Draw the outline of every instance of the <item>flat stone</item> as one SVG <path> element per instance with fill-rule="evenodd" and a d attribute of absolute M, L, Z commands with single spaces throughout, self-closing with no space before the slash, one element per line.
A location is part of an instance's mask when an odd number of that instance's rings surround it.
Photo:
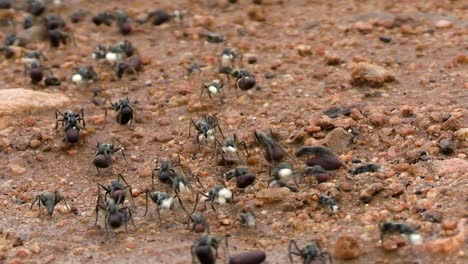
<path fill-rule="evenodd" d="M 60 93 L 51 93 L 35 91 L 30 90 L 22 88 L 14 88 L 8 89 L 0 90 L 0 98 L 2 98 L 2 104 L 0 104 L 0 116 L 11 115 L 15 115 L 24 113 L 28 113 L 33 114 L 42 111 L 54 109 L 70 103 L 70 99 L 66 96 Z"/>
<path fill-rule="evenodd" d="M 356 64 L 352 65 L 351 70 L 352 84 L 356 86 L 362 86 L 364 85 L 374 87 L 380 87 L 384 85 L 384 83 L 393 81 L 395 80 L 395 76 L 383 67 L 370 63 L 365 62 L 361 62 Z"/>
<path fill-rule="evenodd" d="M 262 201 L 263 203 L 270 204 L 276 203 L 286 199 L 291 192 L 288 188 L 284 187 L 280 188 L 271 188 L 265 189 L 258 191 L 255 195 L 256 199 Z"/>
<path fill-rule="evenodd" d="M 341 153 L 345 151 L 350 143 L 352 138 L 352 134 L 348 132 L 344 129 L 340 127 L 334 129 L 329 133 L 325 137 L 322 142 L 325 146 L 329 147 L 333 152 L 337 153 Z"/>
<path fill-rule="evenodd" d="M 347 235 L 342 235 L 344 236 L 339 237 L 334 247 L 334 249 L 333 253 L 334 257 L 339 259 L 348 260 L 356 258 L 360 256 L 360 247 L 359 243 L 356 239 L 352 237 Z"/>

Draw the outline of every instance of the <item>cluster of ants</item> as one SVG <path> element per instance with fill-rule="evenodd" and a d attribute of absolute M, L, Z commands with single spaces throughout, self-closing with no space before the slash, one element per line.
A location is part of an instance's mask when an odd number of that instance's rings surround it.
<path fill-rule="evenodd" d="M 209 235 L 209 226 L 202 213 L 197 211 L 199 200 L 209 204 L 218 218 L 218 207 L 234 201 L 233 191 L 227 187 L 226 181 L 234 179 L 239 192 L 255 184 L 257 176 L 246 167 L 236 166 L 242 159 L 241 152 L 247 162 L 250 156 L 247 144 L 234 133 L 232 137 L 225 137 L 216 115 L 205 115 L 197 120 L 190 120 L 189 137 L 193 126 L 196 131 L 196 140 L 199 152 L 202 144 L 213 147 L 213 155 L 221 159 L 220 163 L 227 170 L 219 180 L 219 184 L 207 190 L 198 176 L 180 162 L 180 155 L 177 161 L 162 160 L 160 165 L 158 159 L 152 176 L 151 189 L 145 189 L 146 199 L 145 216 L 148 211 L 148 199 L 155 203 L 157 216 L 161 223 L 160 210 L 172 211 L 177 200 L 187 216 L 191 231 L 204 234 L 193 243 L 191 250 L 192 259 L 204 264 L 215 263 L 218 256 L 218 248 L 224 241 L 225 251 L 229 256 L 228 243 L 229 234 L 219 238 Z M 313 177 L 319 183 L 329 180 L 328 171 L 348 167 L 329 148 L 322 146 L 304 146 L 297 149 L 294 157 L 278 143 L 271 130 L 267 133 L 256 129 L 252 135 L 263 148 L 265 158 L 268 163 L 268 188 L 284 187 L 294 192 L 300 191 L 295 176 L 300 173 L 292 165 L 298 163 L 296 158 L 305 158 L 306 166 L 302 175 Z M 118 174 L 117 178 L 106 185 L 98 184 L 98 189 L 95 210 L 97 226 L 99 212 L 104 212 L 105 241 L 108 242 L 109 230 L 125 226 L 126 231 L 129 222 L 136 228 L 133 218 L 132 210 L 135 206 L 131 187 L 122 174 Z M 242 54 L 226 47 L 219 56 L 218 76 L 225 76 L 226 80 L 216 79 L 201 82 L 200 101 L 206 92 L 210 99 L 218 95 L 222 104 L 224 99 L 224 82 L 230 89 L 234 78 L 234 89 L 244 91 L 252 90 L 257 84 L 255 75 L 244 68 Z M 25 30 L 35 27 L 40 27 L 49 41 L 51 47 L 57 48 L 73 40 L 72 34 L 67 27 L 65 21 L 57 15 L 45 14 L 46 7 L 42 0 L 27 0 L 27 10 L 32 14 L 24 19 L 23 26 Z M 90 56 L 95 60 L 108 62 L 119 80 L 126 74 L 138 74 L 142 69 L 142 59 L 133 44 L 126 39 L 108 47 L 97 45 Z M 83 107 L 79 112 L 55 110 L 55 130 L 60 124 L 64 134 L 63 138 L 67 145 L 75 144 L 80 141 L 81 133 L 86 127 Z M 39 84 L 44 78 L 44 71 L 48 76 L 44 81 L 46 86 L 61 85 L 59 81 L 42 61 L 45 57 L 40 51 L 27 52 L 24 58 L 25 75 L 29 75 L 32 84 Z M 316 242 L 300 248 L 295 240 L 291 240 L 288 249 L 288 257 L 293 263 L 293 256 L 299 256 L 304 263 L 332 263 L 330 253 L 322 251 Z M 107 143 L 98 143 L 87 173 L 94 164 L 99 175 L 101 169 L 112 167 L 114 154 L 120 152 L 128 165 L 123 148 Z M 115 20 L 121 34 L 126 35 L 132 31 L 131 20 L 124 11 L 101 12 L 92 17 L 92 22 L 98 26 L 102 25 L 111 26 Z M 108 96 L 103 105 L 109 100 L 111 106 L 105 109 L 105 118 L 109 109 L 116 111 L 115 120 L 120 125 L 131 125 L 135 117 L 135 109 L 127 97 L 113 103 Z M 56 205 L 62 201 L 69 210 L 65 197 L 57 191 L 53 192 L 45 191 L 37 196 L 31 205 L 30 210 L 37 202 L 40 213 L 42 205 L 51 216 Z M 395 233 L 407 235 L 414 240 L 419 240 L 415 227 L 402 223 L 384 222 L 379 225 L 382 241 L 386 235 Z M 69 79 L 78 86 L 84 85 L 100 80 L 92 66 L 76 67 Z M 228 257 L 230 263 L 262 263 L 266 258 L 266 253 L 262 251 L 247 251 Z M 176 10 L 172 15 L 160 9 L 150 13 L 146 19 L 137 23 L 150 22 L 156 26 L 174 19 L 182 20 L 183 13 Z M 318 202 L 332 213 L 340 211 L 338 203 L 330 193 L 324 195 L 315 194 Z M 256 227 L 256 217 L 251 209 L 242 209 L 239 214 L 241 224 L 248 227 Z M 11 45 L 24 45 L 21 35 L 10 34 L 5 41 L 6 46 L 0 48 L 7 56 L 12 54 Z M 194 208 L 190 213 L 185 207 L 181 196 L 186 193 L 196 193 Z M 358 167 L 352 172 L 355 174 L 378 171 L 379 167 L 371 164 Z M 79 23 L 87 13 L 79 10 L 72 14 L 71 19 L 72 23 Z M 205 33 L 207 40 L 216 43 L 222 42 L 222 38 L 214 33 Z M 170 192 L 156 191 L 154 179 L 170 188 Z M 194 64 L 187 68 L 188 75 L 200 72 L 203 66 Z M 195 180 L 202 191 L 195 191 L 191 183 Z"/>

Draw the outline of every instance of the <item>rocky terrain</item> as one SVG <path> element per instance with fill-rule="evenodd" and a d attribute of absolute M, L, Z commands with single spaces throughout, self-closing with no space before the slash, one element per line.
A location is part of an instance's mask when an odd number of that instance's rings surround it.
<path fill-rule="evenodd" d="M 23 19 L 28 14 L 20 0 L 0 12 L 0 38 L 3 44 L 14 31 L 25 45 L 0 49 L 0 112 L 0 263 L 191 263 L 190 247 L 200 235 L 187 228 L 188 217 L 176 201 L 173 212 L 162 211 L 160 224 L 152 201 L 145 217 L 146 190 L 151 188 L 153 169 L 164 159 L 179 160 L 193 188 L 192 193 L 180 194 L 185 206 L 190 212 L 195 203 L 195 193 L 203 189 L 187 168 L 208 188 L 219 185 L 227 168 L 210 144 L 197 145 L 195 129 L 189 125 L 207 114 L 216 115 L 224 135 L 244 141 L 250 157 L 232 155 L 229 159 L 256 175 L 255 184 L 241 191 L 233 180 L 223 182 L 234 192 L 234 202 L 218 206 L 218 218 L 208 205 L 203 214 L 211 235 L 218 237 L 229 234 L 229 250 L 232 255 L 247 250 L 261 250 L 267 253 L 266 263 L 288 263 L 288 245 L 293 238 L 301 248 L 315 241 L 323 252 L 329 252 L 335 263 L 466 263 L 468 202 L 468 4 L 464 1 L 383 1 L 245 0 L 103 1 L 65 0 L 59 7 L 48 2 L 46 13 L 60 15 L 66 22 L 67 44 L 56 48 L 30 30 L 23 30 Z M 97 184 L 107 185 L 120 172 L 132 187 L 134 226 L 112 230 L 106 244 L 103 212 L 95 226 Z M 270 128 L 275 139 L 288 153 L 283 160 L 294 166 L 297 187 L 292 180 L 287 187 L 268 187 L 269 169 L 264 147 L 257 142 L 254 132 L 259 129 L 268 135 Z M 137 76 L 128 70 L 120 80 L 107 60 L 94 60 L 91 55 L 97 45 L 110 46 L 124 40 L 131 41 L 141 58 L 142 69 Z M 225 47 L 243 55 L 239 64 L 255 76 L 256 87 L 248 90 L 235 89 L 233 77 L 229 88 L 225 75 L 218 74 L 221 53 Z M 342 166 L 316 177 L 307 175 L 305 157 L 293 157 L 300 146 L 325 146 L 335 154 Z M 78 112 L 82 107 L 86 124 L 78 144 L 66 145 L 62 128 L 55 129 L 55 110 Z M 31 50 L 42 51 L 47 74 L 60 80 L 60 86 L 46 86 L 43 81 L 35 84 L 24 70 L 24 57 Z M 120 152 L 113 154 L 113 167 L 98 172 L 91 166 L 98 143 L 111 143 L 124 149 L 127 164 Z M 46 190 L 60 190 L 71 210 L 59 202 L 53 215 L 39 214 L 37 204 L 30 208 L 37 195 Z M 110 106 L 107 96 L 114 102 L 127 97 L 136 112 L 132 126 L 116 124 L 116 112 L 110 108 L 106 119 L 104 108 Z M 379 225 L 386 221 L 411 225 L 422 238 L 417 244 L 399 234 L 388 234 L 382 244 Z M 92 18 L 100 12 L 123 10 L 128 14 L 130 28 L 94 24 Z M 72 77 L 76 67 L 92 65 L 99 78 L 93 83 L 77 85 Z M 154 10 L 181 11 L 184 15 L 181 21 L 173 18 L 160 24 L 146 19 Z M 222 78 L 224 96 L 200 94 L 203 83 Z M 252 210 L 256 219 L 256 228 L 243 226 L 238 219 L 242 209 Z M 320 196 L 333 197 L 339 209 L 335 211 L 320 202 Z M 376 170 L 359 172 L 356 167 L 374 163 Z M 168 192 L 170 188 L 156 180 L 156 189 Z M 220 246 L 219 262 L 225 261 L 225 248 Z M 80 19 L 73 24 L 71 16 L 79 10 Z M 189 74 L 188 69 L 195 64 L 203 67 Z M 202 201 L 197 208 L 203 211 Z"/>

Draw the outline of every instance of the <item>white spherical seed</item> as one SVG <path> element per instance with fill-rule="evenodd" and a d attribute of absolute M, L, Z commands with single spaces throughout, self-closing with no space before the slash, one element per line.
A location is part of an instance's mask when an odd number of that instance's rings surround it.
<path fill-rule="evenodd" d="M 119 60 L 121 59 L 121 55 L 113 52 L 108 52 L 106 55 L 106 59 L 109 63 L 114 64 Z"/>
<path fill-rule="evenodd" d="M 217 94 L 218 93 L 218 89 L 214 86 L 210 86 L 209 85 L 208 90 L 211 94 Z"/>
<path fill-rule="evenodd" d="M 218 196 L 221 197 L 222 197 L 226 199 L 231 199 L 232 197 L 232 193 L 229 189 L 225 188 L 221 189 L 218 193 Z"/>
<path fill-rule="evenodd" d="M 78 74 L 74 74 L 73 76 L 72 74 L 72 82 L 78 85 L 82 83 L 83 82 L 83 78 L 82 75 Z"/>

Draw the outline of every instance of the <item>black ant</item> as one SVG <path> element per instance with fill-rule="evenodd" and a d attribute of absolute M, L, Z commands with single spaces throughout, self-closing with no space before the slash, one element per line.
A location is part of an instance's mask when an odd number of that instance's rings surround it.
<path fill-rule="evenodd" d="M 235 178 L 236 180 L 236 184 L 239 189 L 244 189 L 251 185 L 255 182 L 256 178 L 255 174 L 252 173 L 245 168 L 241 167 L 237 167 L 236 169 L 230 170 L 225 174 L 226 176 L 226 180 L 231 180 L 229 179 Z"/>
<path fill-rule="evenodd" d="M 242 146 L 244 150 L 246 153 L 246 159 L 248 159 L 250 155 L 247 149 L 246 143 L 243 140 L 239 141 L 236 134 L 234 133 L 232 138 L 228 138 L 224 139 L 224 142 L 222 143 L 217 139 L 215 140 L 216 144 L 215 145 L 216 147 L 215 152 L 216 154 L 220 154 L 225 166 L 226 166 L 230 163 L 224 158 L 225 154 L 236 154 L 239 160 L 241 159 L 241 158 L 239 154 L 239 146 Z M 218 146 L 220 146 L 220 150 L 218 153 Z"/>
<path fill-rule="evenodd" d="M 212 98 L 212 96 L 215 95 L 220 95 L 220 101 L 221 105 L 223 103 L 224 95 L 223 89 L 222 89 L 224 85 L 222 81 L 218 79 L 216 79 L 210 82 L 206 82 L 202 84 L 200 95 L 200 101 L 202 97 L 205 90 L 207 90 L 208 95 L 211 100 Z"/>
<path fill-rule="evenodd" d="M 293 175 L 295 174 L 294 169 L 294 167 L 289 163 L 285 162 L 281 162 L 273 168 L 270 166 L 269 172 L 269 176 L 270 180 L 280 181 L 281 182 L 285 184 L 286 184 L 293 179 Z"/>
<path fill-rule="evenodd" d="M 180 204 L 184 211 L 185 211 L 182 201 L 178 195 L 179 194 L 177 194 L 173 196 L 169 194 L 164 192 L 154 191 L 147 189 L 146 192 L 146 207 L 144 216 L 146 216 L 148 209 L 148 196 L 156 205 L 156 210 L 160 223 L 162 222 L 161 220 L 160 213 L 161 209 L 169 211 L 173 209 L 174 203 L 174 198 L 178 198 Z"/>
<path fill-rule="evenodd" d="M 134 54 L 135 54 L 137 50 L 133 47 L 132 43 L 126 40 L 119 42 L 113 46 L 112 46 L 108 49 L 106 54 L 105 57 L 108 62 L 112 65 L 116 65 L 117 63 L 122 61 L 125 58 L 130 57 Z"/>
<path fill-rule="evenodd" d="M 255 76 L 248 71 L 244 69 L 237 69 L 232 71 L 231 75 L 236 79 L 236 88 L 238 88 L 241 90 L 249 90 L 255 87 L 256 83 L 256 81 Z"/>
<path fill-rule="evenodd" d="M 256 228 L 256 220 L 255 215 L 251 209 L 243 209 L 239 214 L 239 220 L 241 224 L 242 225 L 248 227 Z"/>
<path fill-rule="evenodd" d="M 35 51 L 31 51 L 33 52 L 28 52 L 24 58 L 23 57 L 24 67 L 24 73 L 26 77 L 29 73 L 29 76 L 32 84 L 37 84 L 43 80 L 44 76 L 44 71 L 46 70 L 50 71 L 50 69 L 42 65 L 41 61 L 41 57 L 45 57 L 42 53 Z"/>
<path fill-rule="evenodd" d="M 336 170 L 343 166 L 345 166 L 343 162 L 328 148 L 323 146 L 304 146 L 299 148 L 298 148 L 295 154 L 298 157 L 307 156 L 306 162 L 307 166 L 313 166 L 317 165 L 321 166 L 324 170 Z"/>
<path fill-rule="evenodd" d="M 110 199 L 104 202 L 103 202 L 100 193 L 97 199 L 96 210 L 95 208 L 96 214 L 96 218 L 95 225 L 97 225 L 98 219 L 99 209 L 105 211 L 105 233 L 106 231 L 105 239 L 106 243 L 108 242 L 109 226 L 114 229 L 121 227 L 123 223 L 125 226 L 125 230 L 128 234 L 127 224 L 130 220 L 136 230 L 136 226 L 133 220 L 132 212 L 131 212 L 130 208 L 126 207 L 119 208 L 114 200 Z"/>
<path fill-rule="evenodd" d="M 306 167 L 305 171 L 305 175 L 312 176 L 316 179 L 318 183 L 320 183 L 328 181 L 330 177 L 327 171 L 320 166 L 318 165 L 317 165 L 310 167 Z M 312 182 L 310 180 L 309 182 L 309 186 L 311 186 Z"/>
<path fill-rule="evenodd" d="M 74 69 L 74 72 L 71 77 L 71 80 L 75 85 L 80 86 L 84 84 L 87 85 L 88 83 L 92 83 L 100 79 L 92 66 L 84 66 L 82 67 L 78 67 Z"/>
<path fill-rule="evenodd" d="M 270 128 L 270 136 L 267 135 L 261 131 L 257 130 L 256 130 L 254 134 L 257 141 L 264 147 L 265 151 L 265 157 L 268 162 L 272 163 L 281 161 L 284 157 L 284 156 L 289 155 L 285 149 L 277 143 L 273 136 L 272 130 Z"/>
<path fill-rule="evenodd" d="M 191 222 L 192 224 L 191 231 L 197 233 L 203 233 L 205 232 L 209 233 L 209 226 L 205 219 L 204 218 L 202 213 L 200 212 L 195 213 L 198 203 L 199 199 L 199 195 L 197 192 L 194 208 L 191 213 L 186 212 L 188 216 L 188 225 L 189 227 Z"/>
<path fill-rule="evenodd" d="M 138 75 L 139 73 L 142 69 L 142 63 L 141 59 L 139 55 L 133 55 L 133 56 L 129 58 L 127 62 L 121 61 L 117 62 L 115 66 L 115 72 L 119 80 L 122 79 L 123 75 L 126 73 L 132 73 Z"/>
<path fill-rule="evenodd" d="M 416 228 L 410 225 L 404 223 L 388 222 L 383 222 L 379 223 L 380 234 L 380 238 L 383 245 L 384 241 L 385 235 L 394 234 L 402 234 L 408 237 L 409 240 L 414 244 L 418 244 L 422 243 L 422 236 L 416 232 Z"/>
<path fill-rule="evenodd" d="M 223 205 L 232 201 L 233 197 L 232 191 L 227 188 L 227 187 L 220 185 L 214 187 L 207 193 L 199 193 L 206 198 L 204 199 L 205 203 L 205 209 L 206 207 L 206 202 L 210 202 L 211 203 L 211 207 L 217 216 L 218 216 L 218 214 L 214 204 Z"/>
<path fill-rule="evenodd" d="M 91 55 L 92 59 L 99 60 L 107 58 L 106 57 L 107 49 L 105 46 L 98 44 L 94 49 Z"/>
<path fill-rule="evenodd" d="M 116 120 L 119 125 L 124 125 L 128 123 L 129 123 L 131 128 L 131 126 L 134 118 L 135 111 L 133 107 L 128 98 L 125 98 L 121 99 L 116 103 L 112 103 L 110 97 L 107 97 L 103 104 L 105 104 L 108 99 L 112 107 L 108 109 L 112 109 L 117 113 L 116 118 Z M 105 108 L 105 121 L 107 118 L 107 109 L 109 108 Z"/>
<path fill-rule="evenodd" d="M 101 184 L 98 184 L 98 188 L 102 188 L 105 192 L 104 199 L 106 202 L 108 194 L 111 200 L 112 198 L 116 203 L 117 205 L 124 204 L 127 195 L 125 191 L 125 188 L 129 190 L 130 197 L 131 198 L 133 203 L 131 184 L 130 186 L 125 179 L 122 174 L 119 173 L 116 180 L 111 181 L 107 187 Z M 121 182 L 121 179 L 125 184 L 124 186 Z"/>
<path fill-rule="evenodd" d="M 31 203 L 30 210 L 31 210 L 35 203 L 38 202 L 39 211 L 40 215 L 42 213 L 41 209 L 41 205 L 45 207 L 46 208 L 49 215 L 50 217 L 53 214 L 55 207 L 59 202 L 63 201 L 68 211 L 69 211 L 69 208 L 66 202 L 66 199 L 60 194 L 58 190 L 57 189 L 54 193 L 48 192 L 50 191 L 45 191 L 38 195 L 36 197 L 32 204 Z"/>
<path fill-rule="evenodd" d="M 177 160 L 171 163 L 169 160 L 165 159 L 162 160 L 161 165 L 162 166 L 158 167 L 159 160 L 157 158 L 156 161 L 156 167 L 152 172 L 152 188 L 154 188 L 154 180 L 156 177 L 160 180 L 159 181 L 165 184 L 173 185 L 174 181 L 173 180 L 177 174 L 174 168 L 176 167 L 180 167 L 180 157 L 179 155 Z"/>
<path fill-rule="evenodd" d="M 84 109 L 82 108 L 78 113 L 68 110 L 62 113 L 58 110 L 55 111 L 55 117 L 56 121 L 55 128 L 56 130 L 58 128 L 58 124 L 60 121 L 64 132 L 64 139 L 67 144 L 73 143 L 77 143 L 80 138 L 80 131 L 84 129 L 86 126 L 84 118 Z M 63 118 L 59 119 L 59 114 Z"/>
<path fill-rule="evenodd" d="M 197 239 L 194 243 L 191 248 L 192 259 L 192 263 L 195 263 L 195 256 L 199 261 L 200 263 L 207 264 L 209 263 L 212 264 L 216 263 L 216 259 L 218 258 L 218 248 L 224 239 L 225 241 L 225 248 L 228 252 L 228 243 L 227 239 L 230 235 L 226 235 L 220 238 L 213 237 L 213 236 L 204 235 Z"/>
<path fill-rule="evenodd" d="M 303 263 L 306 264 L 310 264 L 314 262 L 315 261 L 319 261 L 322 263 L 326 263 L 328 258 L 328 263 L 332 263 L 331 255 L 327 252 L 322 252 L 319 247 L 315 241 L 311 244 L 308 245 L 302 249 L 299 248 L 295 240 L 291 240 L 288 249 L 288 255 L 291 263 L 293 263 L 293 255 L 299 256 L 303 259 Z M 297 251 L 292 251 L 295 250 Z"/>
<path fill-rule="evenodd" d="M 197 140 L 198 148 L 200 151 L 200 141 L 205 142 L 203 141 L 214 142 L 216 145 L 215 129 L 218 128 L 219 132 L 220 132 L 222 137 L 224 138 L 224 136 L 220 126 L 217 118 L 213 115 L 208 115 L 204 116 L 195 122 L 191 119 L 190 121 L 189 128 L 189 138 L 191 135 L 190 127 L 193 125 L 197 131 Z"/>
<path fill-rule="evenodd" d="M 112 24 L 112 19 L 114 19 L 114 15 L 107 12 L 101 12 L 96 15 L 92 17 L 92 20 L 95 25 L 99 26 L 102 24 L 106 25 L 107 26 L 111 26 Z"/>
<path fill-rule="evenodd" d="M 335 212 L 337 212 L 339 209 L 338 203 L 336 201 L 333 197 L 332 198 L 329 191 L 327 195 L 320 195 L 320 196 L 317 194 L 316 193 L 312 195 L 317 197 L 320 204 L 327 207 L 330 211 Z"/>
<path fill-rule="evenodd" d="M 92 165 L 94 165 L 98 172 L 98 176 L 100 173 L 99 168 L 107 168 L 112 165 L 112 154 L 113 154 L 119 151 L 121 152 L 128 166 L 128 162 L 123 151 L 123 148 L 114 148 L 114 145 L 112 144 L 101 143 L 97 143 L 97 150 L 89 167 L 87 173 L 88 174 L 90 170 Z"/>
<path fill-rule="evenodd" d="M 57 48 L 61 45 L 66 45 L 71 41 L 76 44 L 75 40 L 71 36 L 71 35 L 57 28 L 52 30 L 51 29 L 48 33 L 48 36 L 51 48 L 52 47 Z"/>

